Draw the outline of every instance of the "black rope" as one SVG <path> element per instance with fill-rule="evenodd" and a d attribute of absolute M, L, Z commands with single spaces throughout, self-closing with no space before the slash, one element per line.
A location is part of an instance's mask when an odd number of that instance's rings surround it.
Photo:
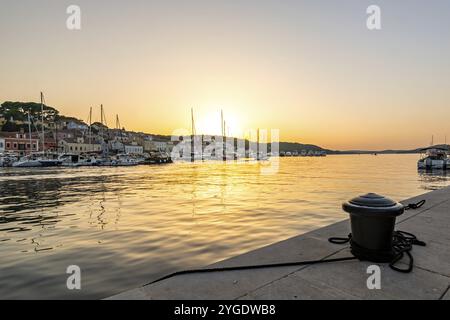
<path fill-rule="evenodd" d="M 300 266 L 316 264 L 336 262 L 354 260 L 358 259 L 353 256 L 351 257 L 338 258 L 317 260 L 294 262 L 278 263 L 273 264 L 253 265 L 230 267 L 207 268 L 203 269 L 195 269 L 179 271 L 165 276 L 151 282 L 144 286 L 152 284 L 177 276 L 187 274 L 202 273 L 208 273 L 228 271 L 233 271 L 255 269 L 271 268 L 280 267 L 285 267 Z"/>
<path fill-rule="evenodd" d="M 423 206 L 426 202 L 426 200 L 422 200 L 416 203 L 414 203 L 408 204 L 406 207 L 405 205 L 405 210 L 416 209 L 417 209 Z"/>
<path fill-rule="evenodd" d="M 352 238 L 350 233 L 347 238 L 332 237 L 328 241 L 335 244 L 343 244 L 350 243 L 352 253 L 359 259 L 362 261 L 389 262 L 389 265 L 393 270 L 404 273 L 412 272 L 414 260 L 411 253 L 413 245 L 426 246 L 425 242 L 418 240 L 416 236 L 410 233 L 403 231 L 394 231 L 393 238 L 393 244 L 392 249 L 384 251 L 380 250 L 371 250 L 358 245 Z M 403 259 L 405 255 L 409 258 L 408 267 L 404 269 L 397 267 L 396 264 Z"/>
<path fill-rule="evenodd" d="M 145 286 L 153 284 L 176 276 L 189 274 L 202 273 L 209 273 L 229 271 L 235 271 L 255 269 L 271 268 L 284 267 L 301 266 L 326 263 L 347 261 L 359 259 L 358 257 L 354 256 L 350 257 L 303 261 L 257 265 L 249 265 L 230 267 L 222 267 L 186 270 L 175 272 L 143 285 Z M 391 268 L 397 271 L 406 273 L 411 272 L 413 265 L 413 258 L 410 252 L 412 249 L 412 245 L 418 245 L 425 246 L 426 244 L 416 238 L 413 234 L 402 231 L 394 231 L 393 248 L 395 255 L 390 264 Z M 369 250 L 358 246 L 352 239 L 351 234 L 346 238 L 333 237 L 328 239 L 330 243 L 339 244 L 351 243 L 352 251 L 356 250 Z M 395 267 L 395 264 L 403 258 L 405 254 L 410 258 L 408 269 L 402 269 Z M 415 209 L 419 208 L 425 204 L 425 200 L 422 200 L 417 203 L 408 205 L 405 209 Z M 367 254 L 375 254 L 374 252 L 366 253 Z"/>

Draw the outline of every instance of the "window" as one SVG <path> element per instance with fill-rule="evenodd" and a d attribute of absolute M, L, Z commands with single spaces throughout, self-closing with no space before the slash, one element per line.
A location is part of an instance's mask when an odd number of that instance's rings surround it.
<path fill-rule="evenodd" d="M 33 144 L 33 149 L 37 150 L 36 149 L 36 144 Z"/>
<path fill-rule="evenodd" d="M 6 143 L 6 148 L 10 148 L 10 143 Z"/>
<path fill-rule="evenodd" d="M 27 144 L 26 147 L 28 149 L 30 149 L 30 144 Z"/>
<path fill-rule="evenodd" d="M 3 142 L 0 142 L 0 148 L 4 148 Z"/>
<path fill-rule="evenodd" d="M 71 145 L 70 148 L 71 152 L 73 149 L 73 147 Z"/>
<path fill-rule="evenodd" d="M 14 143 L 13 146 L 14 149 L 17 149 L 17 143 Z"/>

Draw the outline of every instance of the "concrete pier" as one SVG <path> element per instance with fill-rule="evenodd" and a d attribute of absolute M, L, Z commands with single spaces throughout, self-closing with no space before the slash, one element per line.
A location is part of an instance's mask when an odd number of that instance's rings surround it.
<path fill-rule="evenodd" d="M 111 297 L 110 299 L 195 299 L 203 300 L 214 299 L 275 299 L 439 299 L 450 300 L 450 187 L 402 201 L 404 205 L 424 199 L 428 201 L 421 209 L 407 211 L 397 219 L 397 230 L 409 231 L 427 243 L 426 247 L 414 246 L 412 253 L 414 257 L 414 269 L 412 273 L 405 274 L 394 271 L 386 264 L 378 264 L 381 269 L 381 289 L 368 290 L 367 285 L 367 267 L 375 263 L 352 261 L 304 266 L 221 272 L 213 273 L 181 275 L 150 285 L 139 288 Z M 344 237 L 350 232 L 348 219 L 338 223 L 249 252 L 207 267 L 219 267 L 264 264 L 344 257 L 351 256 L 348 245 L 336 245 L 328 242 L 328 238 L 333 236 Z"/>

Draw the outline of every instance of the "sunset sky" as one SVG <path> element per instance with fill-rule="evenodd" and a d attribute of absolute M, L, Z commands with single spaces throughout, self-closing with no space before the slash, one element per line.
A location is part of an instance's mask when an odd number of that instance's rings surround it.
<path fill-rule="evenodd" d="M 445 134 L 450 139 L 450 0 L 421 1 L 309 0 L 181 0 L 177 1 L 121 0 L 1 0 L 0 15 L 0 101 L 38 101 L 40 90 L 45 93 L 47 104 L 59 109 L 61 113 L 87 120 L 90 106 L 94 107 L 94 120 L 100 120 L 100 104 L 104 104 L 109 125 L 114 126 L 115 115 L 119 114 L 122 125 L 131 130 L 169 134 L 176 128 L 190 128 L 190 107 L 195 108 L 198 133 L 220 133 L 220 109 L 224 110 L 232 134 L 239 135 L 248 128 L 279 128 L 281 140 L 315 144 L 332 149 L 365 149 L 412 148 L 429 145 L 433 133 L 436 143 L 444 143 Z M 66 27 L 66 8 L 72 4 L 80 5 L 82 12 L 82 30 L 70 32 Z M 372 32 L 366 28 L 366 8 L 372 4 L 380 5 L 382 15 L 382 30 Z"/>

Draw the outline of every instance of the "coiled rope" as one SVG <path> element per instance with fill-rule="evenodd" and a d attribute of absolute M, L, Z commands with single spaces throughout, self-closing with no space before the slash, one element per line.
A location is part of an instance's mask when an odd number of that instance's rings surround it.
<path fill-rule="evenodd" d="M 350 234 L 345 238 L 333 237 L 328 239 L 330 243 L 339 244 L 343 244 L 350 243 L 351 251 L 356 257 L 362 261 L 389 262 L 389 265 L 393 270 L 404 273 L 410 273 L 413 269 L 414 260 L 411 252 L 413 248 L 413 245 L 426 246 L 425 242 L 418 240 L 416 236 L 410 233 L 403 231 L 393 231 L 392 248 L 388 250 L 371 250 L 363 247 L 356 243 L 352 238 L 352 234 Z M 426 200 L 421 200 L 420 202 L 408 204 L 404 210 L 417 209 L 423 206 L 426 202 Z M 396 264 L 403 259 L 405 255 L 408 257 L 408 266 L 404 269 L 397 267 Z"/>

